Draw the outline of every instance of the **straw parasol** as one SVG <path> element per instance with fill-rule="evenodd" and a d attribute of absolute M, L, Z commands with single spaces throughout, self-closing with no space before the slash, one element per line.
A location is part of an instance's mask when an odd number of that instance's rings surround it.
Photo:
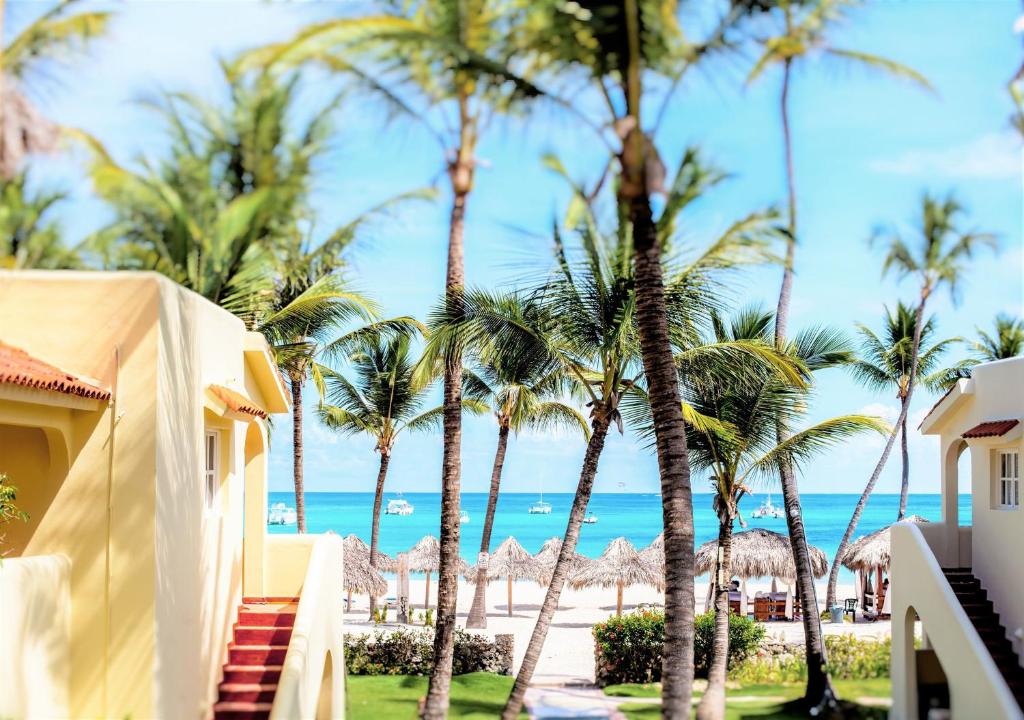
<path fill-rule="evenodd" d="M 796 574 L 789 537 L 760 527 L 733 533 L 731 545 L 731 573 L 743 579 L 757 577 L 776 577 L 791 581 L 795 579 Z M 714 572 L 717 566 L 718 544 L 715 538 L 701 545 L 695 554 L 695 574 L 700 575 Z M 828 571 L 828 561 L 824 552 L 816 547 L 808 546 L 813 576 L 817 578 L 823 577 Z"/>
<path fill-rule="evenodd" d="M 424 608 L 429 609 L 429 602 L 431 579 L 431 573 L 439 570 L 440 562 L 440 545 L 438 539 L 431 535 L 426 535 L 411 548 L 408 553 L 408 567 L 410 571 L 426 573 L 426 586 Z M 455 572 L 464 572 L 468 565 L 460 558 Z"/>
<path fill-rule="evenodd" d="M 383 552 L 378 548 L 375 568 L 381 572 L 397 572 L 397 560 Z M 345 538 L 346 543 L 351 543 L 353 548 L 365 553 L 369 558 L 370 552 L 370 547 L 360 538 L 354 534 L 351 534 Z"/>
<path fill-rule="evenodd" d="M 891 541 L 890 532 L 892 524 L 879 530 L 859 538 L 848 546 L 839 560 L 842 565 L 856 574 L 856 596 L 867 610 L 867 593 L 873 592 L 871 581 L 872 573 L 876 574 L 879 598 L 883 596 L 882 579 L 883 572 L 888 573 L 891 559 Z M 917 515 L 905 517 L 903 522 L 908 522 L 922 524 L 930 521 Z"/>
<path fill-rule="evenodd" d="M 512 616 L 512 596 L 513 581 L 527 579 L 537 581 L 542 577 L 545 571 L 543 567 L 514 537 L 510 536 L 505 539 L 488 559 L 487 568 L 487 580 L 505 578 L 507 582 L 508 604 L 508 615 Z M 468 582 L 477 582 L 477 568 L 467 569 L 466 576 Z"/>
<path fill-rule="evenodd" d="M 365 543 L 353 533 L 343 539 L 343 586 L 348 596 L 347 607 L 351 610 L 351 597 L 353 592 L 377 596 L 387 593 L 387 584 L 383 577 L 369 564 L 369 551 Z"/>
<path fill-rule="evenodd" d="M 640 556 L 656 567 L 664 569 L 665 562 L 664 533 L 662 532 L 646 547 L 640 551 Z"/>
<path fill-rule="evenodd" d="M 888 570 L 891 558 L 890 532 L 892 524 L 879 530 L 859 538 L 848 546 L 840 560 L 843 566 L 852 571 L 861 571 L 867 573 L 878 570 Z M 916 514 L 905 518 L 903 522 L 924 523 L 930 522 Z"/>
<path fill-rule="evenodd" d="M 663 583 L 663 575 L 661 569 L 642 557 L 631 543 L 623 536 L 611 541 L 599 558 L 591 563 L 574 577 L 569 583 L 576 589 L 590 586 L 617 587 L 616 614 L 621 616 L 624 587 L 643 584 L 660 588 Z"/>
<path fill-rule="evenodd" d="M 542 585 L 550 585 L 553 573 L 563 542 L 562 538 L 552 537 L 544 543 L 541 549 L 533 558 L 540 564 L 541 572 L 537 579 L 538 583 Z M 569 571 L 569 583 L 581 572 L 594 561 L 579 553 L 575 553 Z"/>

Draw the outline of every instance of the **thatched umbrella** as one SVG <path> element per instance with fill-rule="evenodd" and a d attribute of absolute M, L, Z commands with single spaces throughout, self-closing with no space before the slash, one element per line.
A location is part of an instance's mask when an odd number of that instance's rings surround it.
<path fill-rule="evenodd" d="M 353 592 L 370 595 L 379 596 L 387 593 L 387 583 L 377 570 L 372 567 L 369 562 L 369 552 L 365 543 L 353 533 L 343 539 L 344 552 L 343 571 L 343 586 L 347 593 L 347 608 L 351 610 L 351 599 Z"/>
<path fill-rule="evenodd" d="M 537 579 L 538 583 L 542 585 L 549 585 L 551 581 L 553 572 L 562 546 L 563 538 L 553 537 L 544 543 L 541 549 L 534 557 L 540 566 L 541 572 Z M 569 578 L 570 584 L 574 578 L 594 561 L 579 553 L 575 553 L 569 571 Z"/>
<path fill-rule="evenodd" d="M 598 585 L 604 587 L 616 586 L 617 590 L 616 614 L 621 616 L 624 587 L 643 584 L 660 588 L 663 583 L 663 574 L 661 569 L 643 558 L 626 538 L 620 537 L 610 542 L 600 557 L 580 572 L 569 583 L 575 588 Z"/>
<path fill-rule="evenodd" d="M 890 532 L 892 524 L 879 530 L 859 538 L 848 546 L 839 560 L 843 566 L 857 574 L 857 594 L 863 608 L 865 600 L 864 596 L 870 586 L 871 573 L 875 573 L 877 577 L 877 592 L 882 592 L 882 572 L 888 572 L 891 559 L 891 545 Z M 930 521 L 917 515 L 907 516 L 903 521 L 921 524 Z"/>
<path fill-rule="evenodd" d="M 429 610 L 429 599 L 431 580 L 431 573 L 439 570 L 440 562 L 440 547 L 438 539 L 431 535 L 426 535 L 408 551 L 408 567 L 410 571 L 426 573 L 426 586 L 424 608 Z M 455 572 L 464 572 L 468 565 L 460 558 Z"/>
<path fill-rule="evenodd" d="M 795 579 L 796 573 L 790 542 L 787 535 L 760 528 L 733 533 L 731 548 L 731 573 L 743 579 L 755 577 L 776 577 L 791 581 Z M 718 553 L 717 538 L 701 545 L 695 553 L 695 575 L 712 573 L 716 570 Z M 808 547 L 813 575 L 817 578 L 823 577 L 828 571 L 828 561 L 824 552 L 813 546 Z"/>
<path fill-rule="evenodd" d="M 505 578 L 507 582 L 508 608 L 508 615 L 512 617 L 513 581 L 525 579 L 539 581 L 543 577 L 545 569 L 514 537 L 510 536 L 503 541 L 489 558 L 487 566 L 487 580 Z M 467 570 L 466 576 L 468 581 L 475 582 L 479 580 L 476 567 Z"/>
<path fill-rule="evenodd" d="M 664 532 L 662 532 L 646 547 L 640 551 L 640 556 L 657 567 L 664 569 L 665 563 Z"/>
<path fill-rule="evenodd" d="M 397 560 L 378 549 L 375 568 L 381 572 L 397 572 Z M 351 543 L 353 548 L 365 553 L 369 558 L 370 552 L 370 547 L 360 538 L 353 534 L 351 534 L 345 538 L 346 543 Z"/>

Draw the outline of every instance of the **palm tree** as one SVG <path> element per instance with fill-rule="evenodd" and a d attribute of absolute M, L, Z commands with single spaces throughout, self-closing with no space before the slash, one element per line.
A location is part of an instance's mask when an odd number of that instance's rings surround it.
<path fill-rule="evenodd" d="M 443 310 L 434 316 L 439 324 L 434 326 L 424 356 L 438 358 L 452 342 L 461 342 L 464 352 L 476 357 L 477 370 L 464 370 L 464 394 L 489 405 L 498 423 L 498 437 L 479 552 L 478 577 L 486 577 L 487 562 L 509 435 L 529 429 L 563 428 L 578 429 L 589 440 L 590 433 L 587 421 L 575 408 L 560 401 L 575 390 L 573 380 L 555 360 L 543 339 L 525 345 L 518 342 L 510 346 L 494 342 L 495 338 L 486 328 L 491 322 L 518 324 L 541 333 L 542 323 L 535 322 L 543 315 L 543 309 L 536 300 L 520 293 L 490 294 L 480 291 L 469 291 L 461 317 L 450 324 Z M 472 628 L 486 628 L 486 582 L 477 582 L 466 626 Z"/>
<path fill-rule="evenodd" d="M 388 337 L 377 334 L 366 335 L 356 342 L 354 350 L 347 358 L 356 379 L 350 380 L 340 373 L 332 372 L 323 374 L 326 390 L 324 403 L 319 408 L 320 419 L 329 428 L 350 435 L 365 434 L 373 438 L 380 457 L 371 525 L 370 564 L 376 568 L 378 555 L 380 515 L 388 467 L 396 440 L 405 431 L 423 431 L 437 428 L 443 411 L 440 406 L 422 412 L 422 407 L 430 389 L 429 384 L 422 384 L 414 380 L 413 373 L 416 364 L 410 349 L 413 334 L 399 330 Z M 376 596 L 370 595 L 370 619 L 376 610 Z M 471 402 L 467 409 L 480 412 L 485 408 Z"/>
<path fill-rule="evenodd" d="M 832 26 L 842 20 L 844 10 L 853 0 L 780 0 L 776 3 L 765 3 L 760 0 L 736 0 L 754 16 L 766 14 L 777 23 L 779 32 L 762 40 L 763 51 L 748 75 L 747 84 L 752 83 L 771 66 L 782 65 L 780 104 L 787 191 L 787 243 L 775 323 L 776 342 L 780 347 L 786 343 L 796 247 L 798 238 L 796 186 L 789 112 L 789 94 L 792 71 L 795 64 L 813 55 L 821 55 L 910 79 L 927 88 L 927 79 L 905 65 L 861 51 L 838 47 L 832 44 L 828 36 Z M 781 464 L 780 477 L 788 527 L 797 573 L 797 592 L 804 607 L 818 607 L 795 475 L 785 462 Z M 805 645 L 808 670 L 808 678 L 804 700 L 809 708 L 835 704 L 835 694 L 826 671 L 826 652 L 818 614 L 804 612 Z M 780 425 L 778 432 L 780 444 L 788 437 L 788 430 Z"/>
<path fill-rule="evenodd" d="M 886 432 L 879 420 L 861 415 L 847 415 L 829 419 L 802 430 L 780 443 L 775 430 L 778 421 L 784 418 L 788 426 L 797 423 L 806 413 L 808 390 L 805 382 L 792 383 L 782 379 L 774 369 L 745 363 L 746 367 L 729 367 L 726 373 L 716 367 L 687 368 L 680 374 L 685 398 L 696 411 L 720 422 L 702 428 L 688 427 L 688 445 L 693 468 L 710 472 L 714 507 L 719 520 L 719 568 L 714 577 L 731 578 L 731 540 L 734 522 L 740 517 L 740 500 L 750 492 L 750 483 L 777 475 L 780 462 L 796 467 L 826 449 L 859 432 L 872 429 Z M 725 686 L 729 638 L 729 586 L 716 584 L 715 599 L 716 620 L 707 688 L 695 714 L 700 719 L 725 717 Z M 842 337 L 828 330 L 817 329 L 799 334 L 785 349 L 785 356 L 806 382 L 810 382 L 810 372 L 848 362 L 851 356 Z M 771 314 L 754 309 L 741 312 L 728 324 L 715 317 L 713 342 L 725 343 L 744 340 L 775 348 Z"/>
<path fill-rule="evenodd" d="M 621 227 L 602 235 L 583 191 L 573 201 L 586 212 L 580 223 L 581 258 L 571 262 L 557 229 L 554 236 L 557 268 L 551 280 L 537 292 L 549 322 L 535 337 L 550 337 L 547 348 L 577 380 L 589 399 L 591 433 L 562 545 L 540 613 L 502 717 L 511 720 L 518 716 L 571 564 L 607 432 L 613 423 L 622 433 L 625 423 L 619 405 L 632 394 L 646 400 L 637 317 L 637 299 L 630 233 Z M 770 215 L 754 214 L 731 226 L 710 248 L 691 261 L 673 268 L 666 285 L 666 312 L 673 342 L 692 363 L 702 357 L 725 359 L 765 355 L 762 349 L 745 342 L 694 347 L 699 328 L 715 304 L 715 273 L 733 265 L 739 257 L 761 246 L 764 236 L 770 233 Z M 700 417 L 690 413 L 689 420 L 699 423 Z M 688 570 L 692 590 L 692 562 Z M 491 332 L 504 343 L 498 332 Z"/>
<path fill-rule="evenodd" d="M 894 313 L 886 310 L 884 332 L 881 338 L 865 325 L 858 324 L 858 330 L 862 340 L 860 356 L 849 365 L 856 379 L 873 390 L 883 392 L 894 390 L 902 408 L 907 399 L 910 365 L 910 351 L 914 333 L 914 309 L 899 301 Z M 959 341 L 958 337 L 939 341 L 919 353 L 918 364 L 918 374 L 924 376 L 919 381 L 931 390 L 939 387 L 952 371 L 937 369 L 942 354 L 953 344 Z M 902 482 L 897 522 L 905 518 L 909 488 L 909 459 L 906 417 L 900 429 L 902 457 Z M 921 332 L 921 344 L 925 345 L 936 330 L 934 316 L 927 320 Z"/>
<path fill-rule="evenodd" d="M 63 193 L 28 188 L 27 172 L 19 172 L 9 179 L 0 178 L 0 268 L 13 269 L 29 269 L 33 268 L 56 269 L 77 267 L 79 263 L 76 251 L 65 247 L 62 241 L 63 229 L 57 220 L 52 217 L 54 208 L 67 196 Z"/>
<path fill-rule="evenodd" d="M 977 327 L 978 340 L 971 344 L 971 349 L 976 357 L 970 362 L 989 362 L 1024 355 L 1024 319 L 1001 313 L 996 316 L 994 323 L 994 332 L 990 333 Z"/>
<path fill-rule="evenodd" d="M 897 434 L 905 422 L 917 380 L 920 362 L 919 351 L 925 323 L 923 319 L 927 302 L 933 293 L 945 286 L 955 304 L 959 299 L 959 290 L 969 259 L 982 247 L 994 248 L 997 244 L 995 236 L 989 233 L 962 229 L 961 224 L 965 209 L 951 193 L 942 200 L 925 193 L 922 200 L 920 224 L 914 244 L 909 244 L 896 229 L 876 239 L 884 243 L 887 252 L 883 264 L 883 275 L 893 271 L 898 277 L 914 277 L 918 283 L 919 293 L 914 318 L 914 329 L 910 352 L 910 368 L 907 383 L 907 396 L 894 427 L 860 498 L 837 549 L 829 577 L 826 602 L 829 608 L 835 605 L 839 560 L 844 553 L 870 495 L 889 457 Z"/>
<path fill-rule="evenodd" d="M 8 180 L 14 177 L 25 155 L 51 152 L 56 149 L 60 128 L 41 114 L 26 93 L 30 86 L 38 92 L 40 81 L 46 79 L 54 64 L 85 51 L 92 40 L 106 32 L 112 14 L 106 11 L 70 12 L 78 0 L 60 0 L 25 27 L 0 49 L 0 178 Z M 6 3 L 0 0 L 0 44 L 4 35 Z"/>
<path fill-rule="evenodd" d="M 472 191 L 479 135 L 494 114 L 512 109 L 519 101 L 540 95 L 539 89 L 513 71 L 514 48 L 509 42 L 516 34 L 510 24 L 511 16 L 477 0 L 416 0 L 379 15 L 335 19 L 311 25 L 286 42 L 255 50 L 242 56 L 238 66 L 286 67 L 312 63 L 346 76 L 383 101 L 391 111 L 421 122 L 440 146 L 452 193 L 445 288 L 447 302 L 457 314 L 464 286 L 463 236 L 467 201 Z M 457 589 L 460 499 L 461 395 L 461 359 L 453 357 L 444 370 L 444 434 L 438 611 L 435 628 L 434 659 L 423 716 L 429 720 L 444 718 L 449 702 Z"/>

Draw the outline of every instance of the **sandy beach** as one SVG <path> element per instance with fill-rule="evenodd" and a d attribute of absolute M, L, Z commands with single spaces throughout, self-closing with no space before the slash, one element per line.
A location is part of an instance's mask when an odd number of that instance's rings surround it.
<path fill-rule="evenodd" d="M 566 587 L 562 595 L 560 607 L 554 618 L 534 679 L 534 685 L 587 684 L 594 682 L 594 653 L 591 629 L 595 623 L 605 620 L 615 612 L 615 589 L 592 588 L 576 591 Z M 515 663 L 518 670 L 546 590 L 532 582 L 514 582 L 512 616 L 508 616 L 507 587 L 505 581 L 495 581 L 488 586 L 488 628 L 477 632 L 486 634 L 511 633 L 515 638 Z M 825 634 L 852 633 L 861 637 L 883 638 L 891 634 L 889 621 L 858 623 L 822 624 Z M 368 599 L 364 596 L 353 596 L 353 609 L 345 615 L 346 631 L 368 633 L 396 625 L 393 621 L 379 627 L 368 621 Z M 651 587 L 637 586 L 625 589 L 624 612 L 631 611 L 641 604 L 663 604 L 663 594 Z M 767 622 L 768 634 L 796 643 L 803 640 L 803 627 L 801 622 Z M 460 627 L 464 626 L 473 595 L 473 587 L 460 580 L 457 611 Z M 425 580 L 411 579 L 410 595 L 417 620 L 423 608 Z M 708 585 L 700 582 L 696 583 L 697 609 L 702 611 Z M 770 589 L 768 583 L 747 583 L 751 599 L 755 592 Z M 854 596 L 853 587 L 840 585 L 838 594 L 840 598 Z M 436 603 L 436 576 L 431 583 L 431 606 Z M 396 580 L 389 579 L 389 595 L 395 595 Z M 824 582 L 818 585 L 818 598 L 824 598 Z M 394 620 L 393 611 L 388 618 Z"/>

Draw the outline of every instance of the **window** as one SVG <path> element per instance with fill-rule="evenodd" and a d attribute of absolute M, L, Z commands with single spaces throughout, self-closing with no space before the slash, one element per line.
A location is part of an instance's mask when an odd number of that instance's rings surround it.
<path fill-rule="evenodd" d="M 1004 509 L 1015 509 L 1019 507 L 1019 489 L 1020 479 L 1019 456 L 1018 451 L 999 451 L 999 487 L 1000 507 Z"/>
<path fill-rule="evenodd" d="M 207 431 L 205 438 L 205 461 L 204 470 L 205 492 L 205 507 L 208 514 L 217 514 L 219 510 L 219 437 L 216 431 Z"/>

